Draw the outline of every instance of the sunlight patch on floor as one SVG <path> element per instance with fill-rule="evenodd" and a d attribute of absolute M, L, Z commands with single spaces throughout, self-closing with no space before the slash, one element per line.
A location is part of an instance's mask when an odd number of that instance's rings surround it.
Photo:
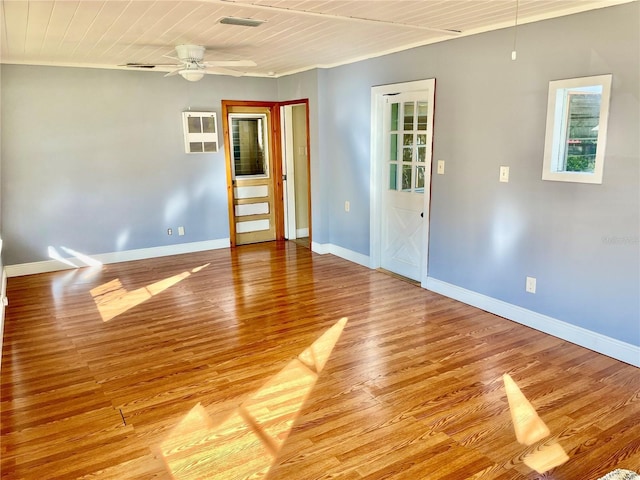
<path fill-rule="evenodd" d="M 342 318 L 306 349 L 246 400 L 225 421 L 215 424 L 202 406 L 198 404 L 185 416 L 160 446 L 160 452 L 174 480 L 240 478 L 261 478 L 266 476 L 290 432 L 294 423 L 325 365 L 347 322 L 347 318 Z"/>
<path fill-rule="evenodd" d="M 106 322 L 139 305 L 187 278 L 192 274 L 205 268 L 209 264 L 197 267 L 190 272 L 186 271 L 140 288 L 135 290 L 129 291 L 123 286 L 120 279 L 118 278 L 94 288 L 90 292 L 103 321 Z"/>
<path fill-rule="evenodd" d="M 504 374 L 503 379 L 513 425 L 517 441 L 522 445 L 531 446 L 548 437 L 551 433 L 549 429 L 539 416 L 535 409 L 519 388 L 515 382 L 508 374 Z M 570 460 L 564 449 L 554 441 L 549 442 L 551 443 L 539 445 L 535 450 L 524 457 L 523 462 L 530 468 L 541 474 Z"/>
<path fill-rule="evenodd" d="M 539 417 L 535 409 L 521 391 L 517 385 L 508 374 L 504 374 L 503 378 L 512 420 L 516 436 L 517 441 L 524 445 L 529 446 L 545 438 L 550 435 L 550 431 L 547 426 Z"/>

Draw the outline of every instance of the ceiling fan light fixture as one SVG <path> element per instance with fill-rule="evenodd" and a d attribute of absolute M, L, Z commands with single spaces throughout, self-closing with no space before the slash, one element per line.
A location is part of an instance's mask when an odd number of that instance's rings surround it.
<path fill-rule="evenodd" d="M 222 17 L 219 21 L 219 23 L 224 24 L 241 26 L 250 27 L 257 27 L 265 23 L 265 20 L 254 19 L 234 17 Z"/>
<path fill-rule="evenodd" d="M 196 70 L 190 69 L 185 69 L 178 72 L 184 79 L 189 81 L 194 82 L 201 80 L 204 76 L 204 72 Z"/>

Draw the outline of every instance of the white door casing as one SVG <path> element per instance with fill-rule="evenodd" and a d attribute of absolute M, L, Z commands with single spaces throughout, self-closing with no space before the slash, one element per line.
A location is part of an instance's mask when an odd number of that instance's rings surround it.
<path fill-rule="evenodd" d="M 293 134 L 292 105 L 286 105 L 281 107 L 281 131 L 284 138 L 283 144 L 282 159 L 283 182 L 284 188 L 284 208 L 285 238 L 289 240 L 297 239 L 296 210 L 295 198 L 294 143 Z"/>

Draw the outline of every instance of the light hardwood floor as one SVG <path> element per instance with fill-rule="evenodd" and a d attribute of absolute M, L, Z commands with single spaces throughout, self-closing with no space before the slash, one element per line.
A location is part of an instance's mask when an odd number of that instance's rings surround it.
<path fill-rule="evenodd" d="M 612 359 L 330 255 L 319 256 L 293 243 L 272 243 L 9 279 L 1 380 L 2 479 L 151 478 L 183 480 L 196 478 L 345 479 L 536 479 L 594 480 L 615 468 L 640 469 L 640 369 Z"/>

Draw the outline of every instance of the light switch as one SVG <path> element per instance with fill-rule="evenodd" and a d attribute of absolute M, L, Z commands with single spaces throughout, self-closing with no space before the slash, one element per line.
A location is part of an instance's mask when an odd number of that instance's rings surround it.
<path fill-rule="evenodd" d="M 443 175 L 445 172 L 445 161 L 443 160 L 438 160 L 437 165 L 437 174 Z"/>
<path fill-rule="evenodd" d="M 526 283 L 525 288 L 526 292 L 532 293 L 535 294 L 536 292 L 536 278 L 534 277 L 526 277 Z"/>
<path fill-rule="evenodd" d="M 500 172 L 499 181 L 501 182 L 505 182 L 505 183 L 509 181 L 509 167 L 507 166 L 501 166 L 500 168 Z"/>

